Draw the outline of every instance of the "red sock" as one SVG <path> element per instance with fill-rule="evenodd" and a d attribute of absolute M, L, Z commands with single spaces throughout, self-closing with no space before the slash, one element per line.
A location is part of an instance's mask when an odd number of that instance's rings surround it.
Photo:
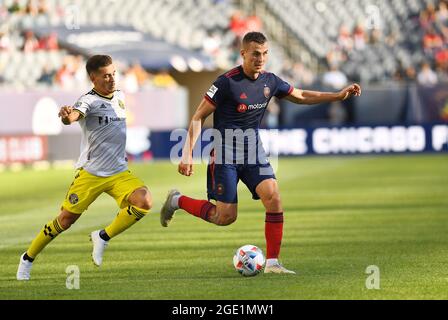
<path fill-rule="evenodd" d="M 195 216 L 200 218 L 206 221 L 209 221 L 209 214 L 212 209 L 216 207 L 214 205 L 208 201 L 204 200 L 196 200 L 185 196 L 181 196 L 178 201 L 179 207 L 180 208 Z"/>
<path fill-rule="evenodd" d="M 265 228 L 265 235 L 267 246 L 267 254 L 266 259 L 277 259 L 280 253 L 280 249 L 282 240 L 283 232 L 283 213 L 266 213 Z"/>

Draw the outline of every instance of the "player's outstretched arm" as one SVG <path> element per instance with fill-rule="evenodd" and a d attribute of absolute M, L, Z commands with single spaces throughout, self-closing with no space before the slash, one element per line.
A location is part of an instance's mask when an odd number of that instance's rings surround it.
<path fill-rule="evenodd" d="M 325 92 L 311 91 L 296 89 L 293 90 L 290 95 L 285 98 L 290 101 L 297 104 L 305 104 L 307 105 L 323 103 L 338 101 L 342 101 L 347 99 L 352 96 L 361 96 L 361 88 L 359 84 L 353 84 L 348 86 L 340 91 L 335 93 Z"/>
<path fill-rule="evenodd" d="M 187 138 L 182 153 L 182 158 L 180 163 L 178 167 L 178 172 L 183 175 L 187 176 L 191 176 L 194 172 L 193 171 L 193 155 L 192 155 L 194 147 L 201 133 L 203 123 L 207 117 L 215 111 L 216 107 L 204 98 L 201 102 L 192 118 L 189 128 Z"/>
<path fill-rule="evenodd" d="M 68 125 L 78 120 L 80 120 L 79 119 L 81 115 L 78 111 L 73 109 L 73 107 L 69 106 L 62 106 L 58 114 L 59 118 L 60 116 L 63 123 L 63 124 Z"/>

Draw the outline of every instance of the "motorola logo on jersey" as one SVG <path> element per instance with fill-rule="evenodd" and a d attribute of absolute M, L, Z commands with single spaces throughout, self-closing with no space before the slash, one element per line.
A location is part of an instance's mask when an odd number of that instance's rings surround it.
<path fill-rule="evenodd" d="M 264 102 L 266 103 L 259 104 L 249 105 L 248 108 L 249 110 L 253 110 L 262 109 L 266 108 L 268 104 L 268 102 Z"/>
<path fill-rule="evenodd" d="M 242 104 L 238 105 L 237 110 L 240 113 L 244 113 L 251 110 L 256 110 L 266 108 L 268 104 L 268 102 L 266 102 L 262 104 L 255 104 L 247 106 L 248 105 Z"/>
<path fill-rule="evenodd" d="M 248 106 L 244 104 L 240 104 L 237 108 L 237 111 L 240 113 L 244 113 L 248 110 Z"/>

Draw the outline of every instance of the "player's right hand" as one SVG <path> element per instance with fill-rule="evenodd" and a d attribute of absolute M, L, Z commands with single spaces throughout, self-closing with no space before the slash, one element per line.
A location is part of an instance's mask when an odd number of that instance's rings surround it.
<path fill-rule="evenodd" d="M 58 114 L 58 116 L 62 118 L 62 119 L 66 119 L 72 112 L 73 111 L 73 107 L 69 106 L 62 106 Z"/>
<path fill-rule="evenodd" d="M 353 96 L 357 97 L 361 96 L 361 91 L 362 93 L 361 87 L 360 85 L 355 83 L 349 86 L 348 86 L 340 91 L 341 100 L 343 101 Z"/>
<path fill-rule="evenodd" d="M 182 162 L 180 162 L 178 166 L 178 172 L 182 175 L 186 176 L 190 176 L 194 174 L 193 168 L 193 164 L 192 163 L 188 164 L 186 164 Z"/>

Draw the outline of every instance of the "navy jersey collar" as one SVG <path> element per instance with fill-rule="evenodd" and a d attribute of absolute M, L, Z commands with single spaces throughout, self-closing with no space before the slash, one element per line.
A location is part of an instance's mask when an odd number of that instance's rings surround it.
<path fill-rule="evenodd" d="M 262 70 L 260 73 L 257 79 L 254 79 L 250 77 L 246 74 L 245 73 L 243 68 L 241 64 L 239 67 L 238 67 L 241 73 L 244 77 L 252 82 L 255 82 L 261 78 L 264 72 Z"/>

